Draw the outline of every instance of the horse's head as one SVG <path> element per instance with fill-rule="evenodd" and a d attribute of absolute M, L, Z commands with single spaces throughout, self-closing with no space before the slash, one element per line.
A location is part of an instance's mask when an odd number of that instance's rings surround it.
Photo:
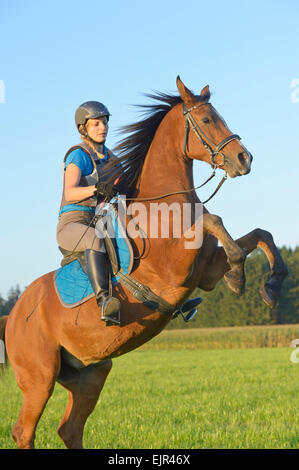
<path fill-rule="evenodd" d="M 252 156 L 240 142 L 240 136 L 231 133 L 222 117 L 218 114 L 209 101 L 210 97 L 209 87 L 207 86 L 202 90 L 199 96 L 194 95 L 183 83 L 178 75 L 177 80 L 178 90 L 183 101 L 183 113 L 185 120 L 184 153 L 188 157 L 192 159 L 205 161 L 211 164 L 213 168 L 217 167 L 227 171 L 230 177 L 234 177 L 244 175 L 249 173 L 251 168 Z"/>

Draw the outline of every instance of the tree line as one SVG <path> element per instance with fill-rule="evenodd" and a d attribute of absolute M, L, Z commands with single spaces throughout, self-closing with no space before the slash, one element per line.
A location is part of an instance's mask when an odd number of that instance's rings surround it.
<path fill-rule="evenodd" d="M 8 315 L 16 302 L 21 293 L 21 291 L 18 284 L 16 287 L 13 287 L 9 290 L 7 299 L 4 299 L 0 293 L 0 316 L 3 315 Z"/>
<path fill-rule="evenodd" d="M 170 322 L 167 328 L 188 328 L 249 325 L 261 325 L 276 324 L 299 323 L 299 246 L 294 249 L 282 247 L 280 252 L 289 269 L 289 276 L 285 279 L 279 304 L 275 309 L 271 310 L 265 305 L 259 294 L 260 285 L 265 282 L 269 273 L 269 267 L 267 259 L 261 250 L 255 250 L 247 259 L 245 264 L 246 284 L 246 290 L 242 297 L 235 297 L 228 289 L 222 279 L 212 292 L 205 292 L 196 288 L 191 297 L 203 297 L 203 302 L 199 305 L 197 314 L 191 322 L 185 323 L 181 317 Z M 0 315 L 8 315 L 21 293 L 18 284 L 15 288 L 11 288 L 5 301 L 0 294 Z"/>

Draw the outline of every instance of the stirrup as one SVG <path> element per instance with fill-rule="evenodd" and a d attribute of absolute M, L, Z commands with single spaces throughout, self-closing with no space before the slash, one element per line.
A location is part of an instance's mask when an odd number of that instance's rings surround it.
<path fill-rule="evenodd" d="M 101 310 L 101 320 L 111 323 L 120 325 L 120 311 L 121 305 L 118 299 L 115 298 L 110 296 L 109 296 L 102 298 L 99 303 L 99 306 Z M 114 308 L 109 312 L 109 301 L 115 304 Z M 118 310 L 116 310 L 117 306 L 116 304 L 118 304 Z M 108 310 L 108 312 L 105 312 L 105 310 Z"/>
<path fill-rule="evenodd" d="M 196 307 L 202 302 L 202 298 L 198 297 L 197 298 L 189 299 L 174 312 L 172 319 L 174 319 L 178 317 L 178 315 L 181 315 L 184 321 L 187 322 L 191 321 L 195 316 L 197 313 L 197 309 Z"/>

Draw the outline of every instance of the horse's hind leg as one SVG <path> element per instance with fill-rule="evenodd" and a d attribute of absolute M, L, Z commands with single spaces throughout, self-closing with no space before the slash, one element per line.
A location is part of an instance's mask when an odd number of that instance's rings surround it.
<path fill-rule="evenodd" d="M 23 401 L 21 411 L 17 421 L 12 431 L 12 435 L 19 449 L 33 449 L 34 447 L 35 432 L 37 424 L 48 400 L 52 393 L 53 389 L 51 386 L 51 388 L 41 389 L 35 389 L 34 392 L 30 391 L 23 392 Z"/>
<path fill-rule="evenodd" d="M 61 374 L 58 378 L 58 382 L 66 388 L 69 392 L 69 399 L 65 413 L 58 429 L 58 433 L 68 449 L 79 449 L 83 447 L 83 433 L 85 424 L 87 419 L 94 409 L 98 400 L 101 391 L 112 366 L 112 360 L 107 360 L 100 363 L 81 369 L 74 369 L 68 366 L 62 366 Z"/>
<path fill-rule="evenodd" d="M 57 367 L 54 366 L 50 369 L 46 368 L 42 371 L 38 368 L 38 364 L 27 364 L 27 367 L 19 370 L 18 366 L 14 366 L 17 382 L 23 393 L 23 398 L 22 407 L 17 421 L 12 431 L 12 436 L 15 441 L 18 448 L 21 449 L 33 449 L 34 447 L 35 431 L 39 420 L 42 414 L 47 402 L 53 391 L 56 377 Z M 59 360 L 57 357 L 57 363 Z"/>

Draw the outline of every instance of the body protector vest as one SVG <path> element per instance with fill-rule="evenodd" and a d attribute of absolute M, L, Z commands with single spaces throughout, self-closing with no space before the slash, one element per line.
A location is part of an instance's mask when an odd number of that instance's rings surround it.
<path fill-rule="evenodd" d="M 93 169 L 92 173 L 85 176 L 81 176 L 79 186 L 87 186 L 96 185 L 99 181 L 101 172 L 105 165 L 112 159 L 116 159 L 112 152 L 104 146 L 105 154 L 107 151 L 107 158 L 103 159 L 99 158 L 97 154 L 84 142 L 81 143 L 70 148 L 67 152 L 64 158 L 63 163 L 63 192 L 61 204 L 60 209 L 65 205 L 70 204 L 70 202 L 65 200 L 64 189 L 65 191 L 65 172 L 64 168 L 65 162 L 69 154 L 73 151 L 77 149 L 82 149 L 89 156 L 92 163 Z M 96 207 L 97 203 L 97 199 L 96 196 L 93 196 L 80 201 L 72 201 L 71 204 L 78 204 L 82 206 Z M 104 178 L 101 175 L 101 181 L 105 181 L 108 177 Z"/>

